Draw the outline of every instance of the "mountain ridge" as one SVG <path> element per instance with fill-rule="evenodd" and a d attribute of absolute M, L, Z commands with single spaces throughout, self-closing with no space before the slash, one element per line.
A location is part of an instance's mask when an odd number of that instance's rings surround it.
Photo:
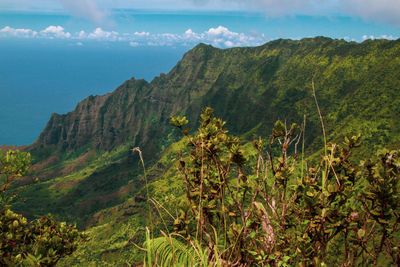
<path fill-rule="evenodd" d="M 247 65 L 251 66 L 259 58 L 280 46 L 284 47 L 278 56 L 268 55 L 268 61 L 263 64 L 267 66 L 259 76 L 260 84 L 246 86 L 246 92 L 250 97 L 260 95 L 257 89 L 270 82 L 273 77 L 274 65 L 279 65 L 282 60 L 293 55 L 293 46 L 306 51 L 314 46 L 307 44 L 320 43 L 319 52 L 327 54 L 324 48 L 334 43 L 338 44 L 342 54 L 351 53 L 352 48 L 367 45 L 375 42 L 367 41 L 360 44 L 338 40 L 334 40 L 324 37 L 317 37 L 296 41 L 284 39 L 279 39 L 254 48 L 234 48 L 222 50 L 205 44 L 200 44 L 184 55 L 178 63 L 167 75 L 163 74 L 155 78 L 149 83 L 143 80 L 132 79 L 125 82 L 113 92 L 102 96 L 90 96 L 78 104 L 75 110 L 64 115 L 53 114 L 45 128 L 36 141 L 28 148 L 31 152 L 50 145 L 54 145 L 56 149 L 64 150 L 69 149 L 76 149 L 92 141 L 95 148 L 109 150 L 127 140 L 129 135 L 138 136 L 144 134 L 136 131 L 132 128 L 142 128 L 132 125 L 134 121 L 139 124 L 144 118 L 132 118 L 128 116 L 121 118 L 125 123 L 120 122 L 115 124 L 108 122 L 111 117 L 104 114 L 112 113 L 112 102 L 116 102 L 131 109 L 124 110 L 120 108 L 120 112 L 126 112 L 136 113 L 150 105 L 152 110 L 157 107 L 166 107 L 169 114 L 161 114 L 161 118 L 155 119 L 159 123 L 165 123 L 168 116 L 186 108 L 178 103 L 192 104 L 204 106 L 208 104 L 215 105 L 212 101 L 201 101 L 211 103 L 192 103 L 201 98 L 217 93 L 223 96 L 224 92 L 219 88 L 219 84 L 225 84 L 232 76 L 229 72 L 229 66 L 225 66 L 222 70 L 212 69 L 225 59 L 224 54 L 232 53 L 233 58 L 237 53 L 244 54 L 251 50 L 255 51 L 256 56 L 248 59 Z M 91 127 L 85 126 L 85 121 L 93 121 L 97 123 Z M 315 69 L 310 71 L 309 80 L 314 76 Z M 222 59 L 213 55 L 222 53 Z M 197 107 L 196 113 L 197 117 L 201 109 Z M 237 64 L 231 58 L 229 64 Z M 141 141 L 140 137 L 138 142 L 134 142 L 137 146 Z M 128 127 L 126 122 L 133 122 Z M 140 105 L 134 101 L 141 100 Z M 175 107 L 167 107 L 173 103 Z M 113 117 L 119 117 L 114 112 Z M 58 128 L 61 124 L 65 128 Z M 336 50 L 329 53 L 338 53 Z M 208 73 L 203 73 L 206 68 Z M 188 111 L 194 111 L 194 107 Z M 254 98 L 249 100 L 254 102 Z"/>
<path fill-rule="evenodd" d="M 227 127 L 232 133 L 251 139 L 253 135 L 268 135 L 276 119 L 299 123 L 307 115 L 306 151 L 309 156 L 320 149 L 322 142 L 319 118 L 312 95 L 311 82 L 313 76 L 329 140 L 339 140 L 348 134 L 363 132 L 366 146 L 372 149 L 386 145 L 393 146 L 400 142 L 399 114 L 400 96 L 400 40 L 393 41 L 383 40 L 366 41 L 360 44 L 322 37 L 299 40 L 276 40 L 257 47 L 222 49 L 203 44 L 198 45 L 184 55 L 174 68 L 167 74 L 162 74 L 150 81 L 131 79 L 126 81 L 114 91 L 102 96 L 91 96 L 80 102 L 74 110 L 64 115 L 54 114 L 36 142 L 27 148 L 37 160 L 37 176 L 42 177 L 42 183 L 27 190 L 24 197 L 31 198 L 30 206 L 19 202 L 17 208 L 34 216 L 43 213 L 43 200 L 55 195 L 46 209 L 63 219 L 71 221 L 79 217 L 79 225 L 84 228 L 93 215 L 103 209 L 123 203 L 130 196 L 143 198 L 140 192 L 144 183 L 138 156 L 129 151 L 133 147 L 140 146 L 147 166 L 157 166 L 157 162 L 170 145 L 179 140 L 179 134 L 168 124 L 170 116 L 179 114 L 188 116 L 192 128 L 196 127 L 199 115 L 203 107 L 210 106 L 215 109 L 215 114 L 227 122 Z M 150 176 L 150 180 L 160 179 L 164 164 L 154 175 Z M 40 187 L 40 194 L 34 193 Z"/>
<path fill-rule="evenodd" d="M 36 160 L 34 167 L 40 183 L 26 186 L 21 196 L 29 202 L 17 201 L 13 208 L 29 217 L 39 216 L 50 212 L 58 219 L 77 223 L 81 229 L 90 229 L 95 241 L 85 246 L 99 258 L 94 259 L 84 251 L 69 262 L 90 261 L 100 263 L 98 259 L 110 258 L 110 262 L 118 262 L 120 255 L 108 246 L 110 242 L 125 252 L 124 259 L 130 258 L 132 252 L 127 238 L 147 224 L 145 182 L 139 156 L 132 151 L 132 147 L 140 147 L 145 161 L 151 194 L 159 200 L 179 196 L 181 185 L 174 168 L 176 154 L 185 146 L 178 132 L 169 125 L 169 117 L 176 115 L 187 115 L 191 129 L 196 129 L 201 111 L 206 106 L 211 106 L 215 111 L 215 115 L 227 122 L 226 128 L 243 139 L 250 140 L 255 136 L 268 136 L 276 120 L 301 123 L 306 115 L 307 120 L 305 153 L 308 159 L 318 159 L 323 145 L 321 126 L 311 86 L 314 78 L 317 97 L 323 117 L 328 141 L 341 142 L 346 135 L 362 133 L 364 145 L 359 151 L 362 156 L 384 146 L 400 147 L 400 40 L 369 40 L 362 43 L 349 42 L 322 37 L 299 40 L 275 40 L 258 47 L 219 49 L 202 43 L 188 51 L 170 72 L 156 77 L 150 82 L 132 77 L 112 92 L 101 96 L 90 96 L 80 102 L 74 110 L 66 114 L 53 114 L 39 138 L 28 149 Z M 103 231 L 111 233 L 107 238 Z M 134 253 L 139 260 L 141 256 Z"/>

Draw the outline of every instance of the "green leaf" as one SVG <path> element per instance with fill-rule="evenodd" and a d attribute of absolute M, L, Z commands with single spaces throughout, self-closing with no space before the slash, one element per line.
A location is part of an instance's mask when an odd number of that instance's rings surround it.
<path fill-rule="evenodd" d="M 365 236 L 365 230 L 363 229 L 359 229 L 357 233 L 357 234 L 360 240 L 361 239 Z"/>
<path fill-rule="evenodd" d="M 250 238 L 254 238 L 256 236 L 256 232 L 254 231 L 253 230 L 250 234 Z"/>

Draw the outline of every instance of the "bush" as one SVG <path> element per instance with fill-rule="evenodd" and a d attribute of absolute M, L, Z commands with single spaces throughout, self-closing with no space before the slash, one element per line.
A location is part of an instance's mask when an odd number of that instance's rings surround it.
<path fill-rule="evenodd" d="M 211 108 L 206 108 L 201 116 L 201 124 L 195 135 L 189 135 L 185 118 L 173 118 L 170 123 L 177 127 L 187 137 L 189 152 L 187 156 L 181 153 L 178 170 L 186 189 L 186 204 L 174 222 L 175 236 L 183 236 L 189 247 L 187 251 L 199 250 L 189 244 L 200 244 L 207 255 L 207 262 L 225 265 L 258 266 L 286 266 L 291 265 L 310 266 L 338 265 L 349 266 L 375 264 L 400 265 L 399 237 L 400 211 L 398 205 L 399 201 L 400 151 L 380 150 L 376 159 L 369 159 L 356 166 L 351 160 L 355 149 L 360 146 L 360 136 L 346 138 L 344 144 L 327 143 L 326 153 L 315 167 L 297 160 L 299 154 L 297 148 L 303 134 L 303 127 L 292 123 L 290 127 L 279 121 L 275 124 L 271 137 L 267 139 L 254 139 L 253 144 L 258 153 L 255 161 L 247 161 L 239 138 L 229 135 L 222 120 L 215 118 Z M 154 256 L 165 254 L 153 247 Z M 169 260 L 175 258 L 168 255 Z M 166 236 L 168 240 L 174 237 Z"/>
<path fill-rule="evenodd" d="M 9 150 L 0 154 L 0 228 L 0 265 L 5 266 L 54 266 L 62 257 L 72 254 L 76 249 L 80 242 L 84 241 L 87 237 L 84 233 L 79 233 L 75 226 L 57 222 L 49 215 L 46 217 L 29 222 L 21 215 L 13 212 L 8 204 L 15 196 L 15 193 L 10 192 L 13 183 L 28 174 L 31 160 L 29 153 Z"/>

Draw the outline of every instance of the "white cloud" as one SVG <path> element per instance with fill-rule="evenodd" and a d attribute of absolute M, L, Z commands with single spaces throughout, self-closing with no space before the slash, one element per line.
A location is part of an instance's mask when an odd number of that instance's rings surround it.
<path fill-rule="evenodd" d="M 372 35 L 367 36 L 369 35 L 363 35 L 362 38 L 363 41 L 370 39 L 373 40 L 376 38 Z"/>
<path fill-rule="evenodd" d="M 362 39 L 362 41 L 369 40 L 380 39 L 395 40 L 399 37 L 396 37 L 392 35 L 382 35 L 378 36 L 372 35 L 363 35 L 361 39 Z"/>
<path fill-rule="evenodd" d="M 205 34 L 203 33 L 198 34 L 194 32 L 190 29 L 188 29 L 184 34 L 182 37 L 184 43 L 187 42 L 200 42 L 205 38 Z"/>
<path fill-rule="evenodd" d="M 189 30 L 185 31 L 185 35 L 186 35 L 190 36 L 194 34 L 192 30 L 191 29 L 187 29 Z"/>
<path fill-rule="evenodd" d="M 136 47 L 140 45 L 138 42 L 134 42 L 133 41 L 129 42 L 129 45 L 133 47 Z"/>
<path fill-rule="evenodd" d="M 211 28 L 204 33 L 206 37 L 204 41 L 218 47 L 223 47 L 244 46 L 248 46 L 261 45 L 267 41 L 264 35 L 260 35 L 254 32 L 249 33 L 249 34 L 233 32 L 226 28 L 227 27 L 219 26 L 216 28 Z"/>
<path fill-rule="evenodd" d="M 348 37 L 350 36 L 347 36 L 340 38 L 348 42 L 354 42 L 358 41 L 354 38 Z"/>
<path fill-rule="evenodd" d="M 233 47 L 234 45 L 234 43 L 230 41 L 227 41 L 223 44 L 227 47 Z"/>
<path fill-rule="evenodd" d="M 151 34 L 148 32 L 135 32 L 134 35 L 136 36 L 143 37 L 148 36 Z"/>
<path fill-rule="evenodd" d="M 213 38 L 213 37 L 218 36 L 224 36 L 230 38 L 234 36 L 236 36 L 239 34 L 229 31 L 226 27 L 220 26 L 216 27 L 218 28 L 210 28 L 207 32 L 207 34 Z"/>
<path fill-rule="evenodd" d="M 83 46 L 83 43 L 81 42 L 77 42 L 76 45 L 79 46 Z"/>
<path fill-rule="evenodd" d="M 71 36 L 72 35 L 68 32 L 65 32 L 63 27 L 59 26 L 50 26 L 45 29 L 41 31 L 40 30 L 40 35 L 44 37 L 53 39 L 54 38 L 70 38 Z"/>
<path fill-rule="evenodd" d="M 398 38 L 393 36 L 394 35 L 382 35 L 381 38 L 389 40 L 395 40 Z"/>
<path fill-rule="evenodd" d="M 103 28 L 96 28 L 96 29 L 86 37 L 89 39 L 105 40 L 110 41 L 116 41 L 118 38 L 119 33 L 114 31 L 105 31 L 101 29 Z"/>
<path fill-rule="evenodd" d="M 0 30 L 0 36 L 6 37 L 10 36 L 14 37 L 27 38 L 32 38 L 36 36 L 37 34 L 37 32 L 30 29 L 17 29 L 7 26 Z"/>
<path fill-rule="evenodd" d="M 77 33 L 77 37 L 80 39 L 83 39 L 87 37 L 87 35 L 85 31 L 82 30 Z"/>

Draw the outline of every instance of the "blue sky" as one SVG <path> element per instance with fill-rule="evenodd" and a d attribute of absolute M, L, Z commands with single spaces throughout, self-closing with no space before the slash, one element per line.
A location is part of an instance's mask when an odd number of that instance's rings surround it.
<path fill-rule="evenodd" d="M 66 43 L 81 46 L 89 42 L 109 43 L 116 42 L 131 46 L 191 46 L 200 42 L 208 43 L 221 48 L 236 46 L 255 46 L 277 38 L 285 38 L 298 39 L 320 35 L 336 38 L 357 41 L 376 38 L 396 39 L 400 37 L 400 0 L 394 0 L 236 0 L 150 0 L 146 1 L 130 0 L 0 0 L 0 38 L 22 38 L 34 40 L 62 40 Z"/>

